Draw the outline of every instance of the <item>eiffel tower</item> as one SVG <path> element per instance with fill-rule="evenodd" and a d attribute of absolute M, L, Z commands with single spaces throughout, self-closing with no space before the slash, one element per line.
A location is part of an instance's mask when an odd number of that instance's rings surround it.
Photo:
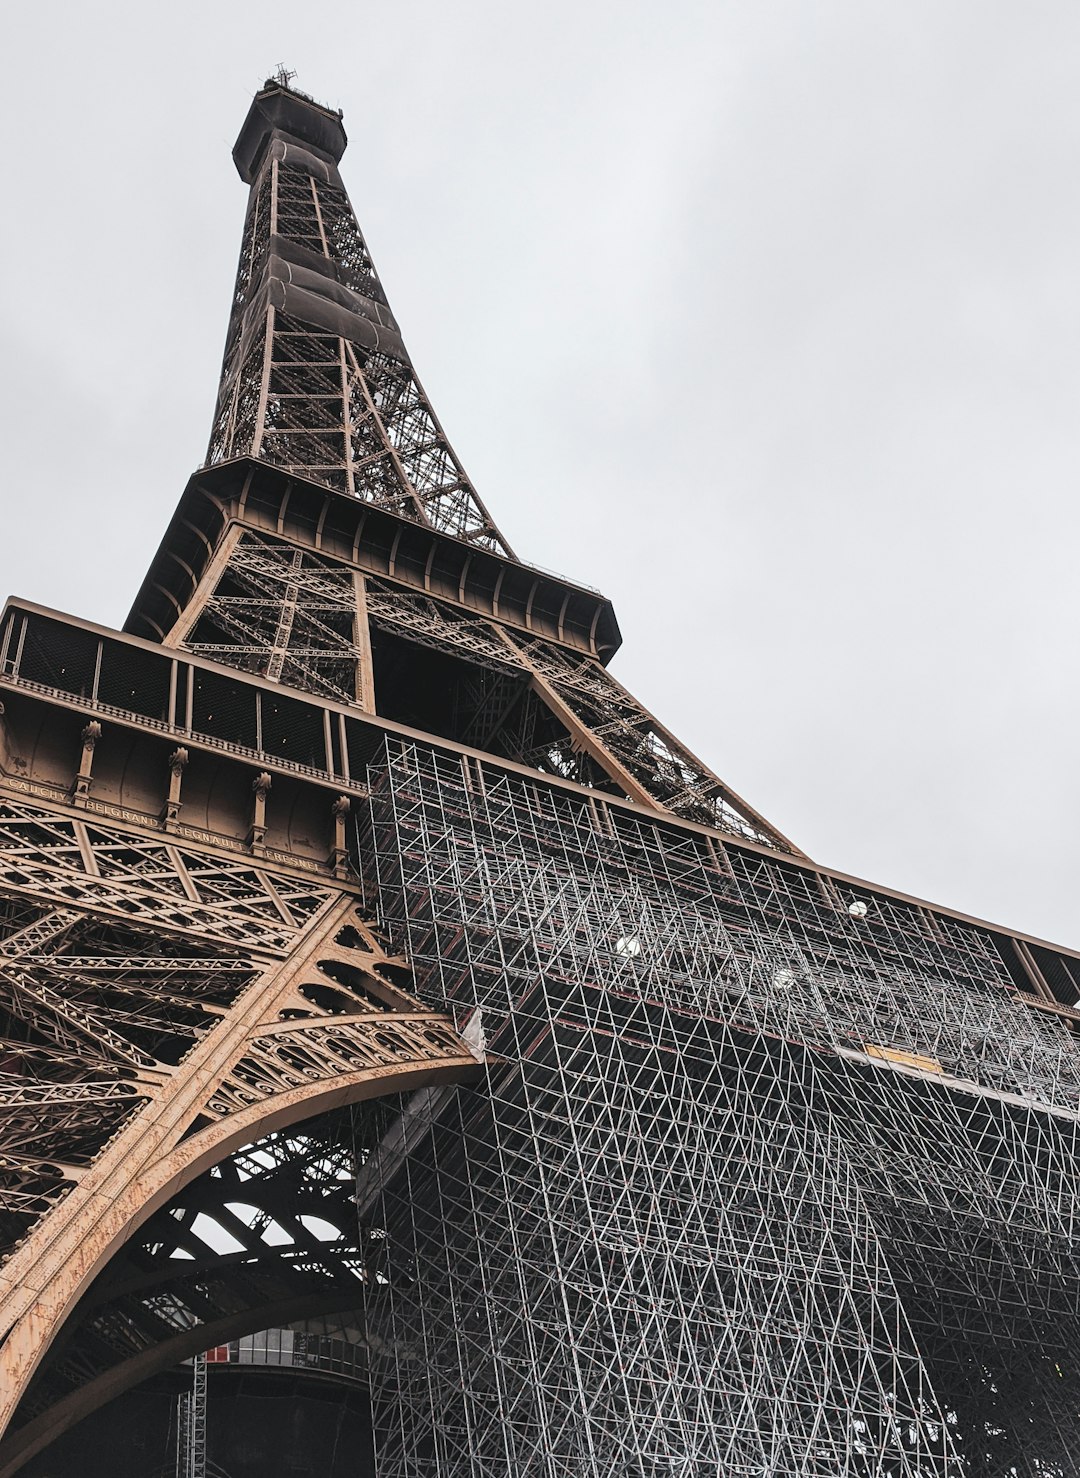
<path fill-rule="evenodd" d="M 370 1406 L 377 1478 L 992 1478 L 1080 1472 L 1080 957 L 1075 953 L 817 866 L 660 723 L 607 671 L 621 635 L 606 598 L 518 559 L 457 459 L 416 375 L 337 170 L 347 141 L 341 119 L 278 76 L 256 94 L 232 155 L 250 196 L 208 458 L 187 486 L 121 633 L 14 598 L 0 616 L 0 1411 L 0 1478 L 143 1380 L 270 1330 L 318 1355 L 314 1321 L 349 1320 Z"/>

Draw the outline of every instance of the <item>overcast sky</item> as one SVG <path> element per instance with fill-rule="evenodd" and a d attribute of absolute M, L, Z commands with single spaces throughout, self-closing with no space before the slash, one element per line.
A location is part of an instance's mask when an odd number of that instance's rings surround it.
<path fill-rule="evenodd" d="M 1077 946 L 1078 807 L 1076 647 L 1080 349 L 1080 9 L 1075 0 L 713 0 L 707 2 L 395 0 L 393 5 L 188 0 L 185 5 L 39 3 L 6 20 L 0 394 L 4 454 L 0 589 L 119 626 L 186 479 L 204 456 L 246 200 L 228 155 L 253 90 L 283 60 L 316 98 L 343 109 L 350 141 L 342 172 L 412 356 L 450 437 L 495 517 L 521 556 L 601 587 L 614 600 L 626 641 L 612 670 L 724 777 L 818 861 Z"/>

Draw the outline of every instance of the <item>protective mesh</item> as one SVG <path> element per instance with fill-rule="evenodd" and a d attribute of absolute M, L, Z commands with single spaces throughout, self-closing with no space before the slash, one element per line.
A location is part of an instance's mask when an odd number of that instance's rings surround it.
<path fill-rule="evenodd" d="M 371 771 L 371 821 L 360 847 L 369 887 L 395 944 L 406 950 L 424 994 L 464 1019 L 480 1006 L 494 1063 L 487 1089 L 459 1090 L 436 1114 L 406 1116 L 409 1155 L 386 1152 L 375 1219 L 385 1231 L 385 1258 L 370 1304 L 379 1478 L 517 1474 L 707 1478 L 885 1478 L 1073 1474 L 1080 1465 L 1078 1398 L 1077 1115 L 1080 1053 L 1066 1023 L 1036 1015 L 1012 982 L 988 932 L 867 892 L 864 918 L 803 870 L 573 795 L 407 745 Z"/>

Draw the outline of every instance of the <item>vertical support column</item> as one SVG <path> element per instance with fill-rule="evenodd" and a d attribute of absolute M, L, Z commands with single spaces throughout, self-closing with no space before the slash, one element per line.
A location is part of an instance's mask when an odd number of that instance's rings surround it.
<path fill-rule="evenodd" d="M 291 556 L 290 571 L 294 578 L 286 586 L 272 647 L 266 666 L 266 676 L 275 682 L 280 681 L 294 623 L 301 592 L 300 577 L 303 571 L 303 553 L 297 549 Z"/>
<path fill-rule="evenodd" d="M 349 373 L 344 340 L 338 339 L 339 367 L 342 399 L 343 448 L 347 490 L 350 495 L 355 496 L 354 454 L 352 437 L 353 427 Z"/>
<path fill-rule="evenodd" d="M 174 827 L 181 807 L 181 785 L 183 773 L 189 761 L 189 753 L 187 748 L 179 747 L 169 756 L 168 765 L 170 774 L 169 791 L 167 799 L 161 813 L 160 818 L 163 829 L 167 831 Z"/>
<path fill-rule="evenodd" d="M 247 844 L 250 851 L 257 855 L 261 854 L 266 830 L 266 799 L 272 787 L 272 776 L 266 772 L 260 772 L 255 778 L 252 784 L 253 799 L 252 824 L 247 839 Z"/>
<path fill-rule="evenodd" d="M 190 1447 L 191 1439 L 191 1414 L 192 1392 L 182 1392 L 177 1396 L 176 1407 L 177 1430 L 176 1467 L 176 1478 L 189 1478 Z"/>
<path fill-rule="evenodd" d="M 1015 938 L 1012 942 L 1014 952 L 1031 984 L 1033 992 L 1042 999 L 1056 1003 L 1057 999 L 1036 962 L 1035 958 L 1026 942 Z"/>
<path fill-rule="evenodd" d="M 376 712 L 374 677 L 366 593 L 366 581 L 363 575 L 357 571 L 352 575 L 355 595 L 354 644 L 357 656 L 356 697 L 360 707 L 371 714 Z"/>
<path fill-rule="evenodd" d="M 206 1440 L 207 1396 L 207 1370 L 206 1357 L 204 1353 L 196 1356 L 193 1363 L 193 1381 L 191 1410 L 188 1478 L 206 1478 L 207 1463 Z"/>
<path fill-rule="evenodd" d="M 343 881 L 348 875 L 348 857 L 346 839 L 346 821 L 351 812 L 351 799 L 345 795 L 339 795 L 333 803 L 331 810 L 334 821 L 334 843 L 329 860 L 334 877 Z"/>
<path fill-rule="evenodd" d="M 82 746 L 79 771 L 69 791 L 69 799 L 73 805 L 85 807 L 91 789 L 93 760 L 96 745 L 102 734 L 102 726 L 97 720 L 90 720 L 81 732 Z"/>
<path fill-rule="evenodd" d="M 207 1404 L 206 1369 L 206 1354 L 199 1354 L 193 1360 L 192 1389 L 188 1392 L 182 1392 L 177 1398 L 177 1429 L 176 1478 L 206 1478 L 206 1408 Z"/>
<path fill-rule="evenodd" d="M 275 307 L 269 303 L 266 314 L 264 352 L 259 399 L 251 447 L 251 455 L 257 458 L 261 456 L 262 442 L 265 429 L 270 380 L 274 355 Z M 270 233 L 272 238 L 277 230 L 279 174 L 279 163 L 276 158 L 271 161 L 271 196 Z"/>

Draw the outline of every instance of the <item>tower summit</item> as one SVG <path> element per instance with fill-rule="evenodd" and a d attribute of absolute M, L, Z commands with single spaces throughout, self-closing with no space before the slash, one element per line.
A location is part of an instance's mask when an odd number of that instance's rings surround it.
<path fill-rule="evenodd" d="M 254 185 L 266 160 L 267 149 L 275 139 L 284 146 L 290 143 L 309 157 L 316 156 L 326 168 L 335 168 L 339 164 L 347 144 L 341 113 L 322 106 L 289 85 L 292 74 L 282 67 L 276 76 L 268 80 L 253 100 L 232 151 L 232 157 L 242 181 L 249 186 Z"/>
<path fill-rule="evenodd" d="M 65 1472 L 65 1432 L 96 1420 L 111 1461 L 126 1431 L 107 1403 L 210 1349 L 211 1388 L 264 1330 L 314 1368 L 332 1326 L 374 1434 L 356 1466 L 381 1478 L 717 1478 L 1039 1478 L 1080 1469 L 1080 1273 L 1073 1208 L 1080 1203 L 1080 958 L 1076 953 L 815 865 L 660 723 L 607 670 L 622 638 L 608 600 L 516 557 L 461 468 L 415 374 L 337 170 L 346 142 L 341 116 L 303 96 L 281 75 L 257 93 L 233 154 L 250 196 L 208 459 L 186 487 L 121 633 L 12 598 L 0 616 L 0 1367 L 0 1476 Z"/>

